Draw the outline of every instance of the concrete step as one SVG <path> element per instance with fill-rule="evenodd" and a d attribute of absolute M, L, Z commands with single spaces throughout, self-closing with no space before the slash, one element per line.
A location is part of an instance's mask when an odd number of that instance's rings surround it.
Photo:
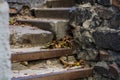
<path fill-rule="evenodd" d="M 15 47 L 13 46 L 17 47 L 15 46 L 20 47 L 22 47 L 24 45 L 29 46 L 27 45 L 34 46 L 38 46 L 46 44 L 46 43 L 51 42 L 53 38 L 53 34 L 51 32 L 39 29 L 35 27 L 25 26 L 10 26 L 10 42 L 11 46 Z"/>
<path fill-rule="evenodd" d="M 75 6 L 75 0 L 48 0 L 46 3 L 47 7 L 51 8 L 64 7 L 71 7 Z"/>
<path fill-rule="evenodd" d="M 47 18 L 60 19 L 69 19 L 69 12 L 71 8 L 35 8 L 31 9 L 31 11 L 32 15 L 38 18 Z"/>
<path fill-rule="evenodd" d="M 77 66 L 69 68 L 64 68 L 64 65 L 60 63 L 59 57 L 66 56 L 68 56 L 68 61 L 75 60 L 75 58 L 76 57 L 72 56 L 72 50 L 69 48 L 64 48 L 48 49 L 42 49 L 39 47 L 34 47 L 32 48 L 27 48 L 15 49 L 11 49 L 12 56 L 11 61 L 12 59 L 12 76 L 13 76 L 12 80 L 62 80 L 60 79 L 67 80 L 73 80 L 75 79 L 88 77 L 92 76 L 93 68 L 90 67 L 86 65 L 84 68 L 80 66 Z M 28 64 L 27 65 L 23 64 L 22 60 L 23 61 L 28 62 Z"/>
<path fill-rule="evenodd" d="M 44 19 L 36 18 L 34 19 L 18 19 L 17 22 L 21 23 L 25 24 L 23 23 L 32 24 L 30 25 L 35 26 L 41 29 L 53 32 L 54 36 L 54 38 L 59 39 L 64 38 L 65 35 L 66 37 L 66 31 L 68 27 L 67 25 L 68 21 L 69 20 L 64 20 L 50 19 Z"/>
<path fill-rule="evenodd" d="M 88 68 L 78 69 L 68 70 L 64 69 L 60 71 L 59 71 L 55 68 L 57 70 L 54 70 L 48 73 L 44 74 L 40 74 L 41 73 L 43 73 L 43 72 L 39 70 L 27 70 L 26 73 L 30 74 L 31 72 L 31 75 L 34 71 L 34 74 L 32 75 L 26 76 L 26 75 L 23 77 L 12 78 L 12 80 L 76 80 L 81 78 L 92 77 L 93 73 L 93 68 Z M 40 73 L 39 74 L 35 74 L 35 72 L 36 71 L 36 73 Z M 23 74 L 25 74 L 24 72 Z M 19 71 L 18 72 L 19 74 Z"/>
<path fill-rule="evenodd" d="M 48 59 L 58 57 L 69 55 L 72 55 L 72 49 L 68 48 L 63 48 L 49 49 L 43 49 L 39 47 L 33 47 L 29 48 L 25 48 L 11 49 L 12 56 L 11 61 L 14 62 L 29 61 L 35 60 Z"/>

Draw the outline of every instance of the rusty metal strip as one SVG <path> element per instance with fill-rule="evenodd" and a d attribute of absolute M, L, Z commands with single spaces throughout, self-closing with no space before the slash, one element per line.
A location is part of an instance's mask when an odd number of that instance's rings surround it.
<path fill-rule="evenodd" d="M 52 58 L 59 57 L 67 55 L 71 55 L 72 54 L 72 50 L 69 48 L 62 48 L 64 49 L 60 48 L 62 49 L 44 49 L 39 51 L 27 52 L 16 52 L 12 53 L 12 58 L 10 59 L 14 62 L 25 61 L 35 60 L 42 59 L 47 59 Z"/>
<path fill-rule="evenodd" d="M 93 72 L 93 68 L 84 68 L 86 69 L 81 69 L 71 70 L 59 72 L 50 73 L 46 74 L 32 76 L 25 77 L 15 78 L 11 79 L 13 80 L 74 80 L 75 79 L 88 77 L 92 76 Z"/>

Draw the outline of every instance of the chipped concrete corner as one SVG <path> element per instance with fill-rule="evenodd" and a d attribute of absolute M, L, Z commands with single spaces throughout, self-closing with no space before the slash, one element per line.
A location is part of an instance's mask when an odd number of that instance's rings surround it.
<path fill-rule="evenodd" d="M 0 0 L 0 80 L 11 80 L 11 68 L 10 57 L 10 53 L 9 38 L 9 33 L 10 35 L 9 30 L 9 26 L 8 28 L 9 24 L 9 13 L 8 15 L 9 11 L 8 5 L 4 0 Z"/>

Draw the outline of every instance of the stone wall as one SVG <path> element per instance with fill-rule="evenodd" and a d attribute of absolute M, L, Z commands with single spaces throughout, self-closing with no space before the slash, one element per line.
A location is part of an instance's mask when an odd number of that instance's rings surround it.
<path fill-rule="evenodd" d="M 8 5 L 4 0 L 0 0 L 0 80 L 12 80 L 10 79 L 11 77 L 11 68 L 10 57 L 10 53 L 9 38 L 9 33 L 10 35 L 9 30 L 8 24 L 9 26 L 8 19 L 9 21 L 9 16 L 8 11 L 9 13 Z"/>
<path fill-rule="evenodd" d="M 47 0 L 6 0 L 9 4 L 10 2 L 10 6 L 14 7 L 18 7 L 24 5 L 32 7 L 39 7 L 43 5 L 46 1 Z"/>
<path fill-rule="evenodd" d="M 74 37 L 73 43 L 74 45 L 74 54 L 75 54 L 77 59 L 83 59 L 89 62 L 91 66 L 94 66 L 95 74 L 96 76 L 96 73 L 99 74 L 98 78 L 95 80 L 115 80 L 120 79 L 120 10 L 118 6 L 120 4 L 114 4 L 116 3 L 111 1 L 116 1 L 120 2 L 120 1 L 116 0 L 76 0 L 77 4 L 77 6 L 72 8 L 70 12 L 70 19 L 69 23 L 70 29 L 68 30 L 70 35 Z M 113 6 L 114 5 L 116 6 Z"/>
<path fill-rule="evenodd" d="M 14 10 L 12 11 L 16 11 L 11 14 L 17 14 L 22 12 L 22 10 L 26 9 L 24 8 L 30 9 L 30 8 L 43 7 L 45 6 L 46 0 L 6 0 L 9 4 L 10 10 L 10 12 L 12 8 Z"/>

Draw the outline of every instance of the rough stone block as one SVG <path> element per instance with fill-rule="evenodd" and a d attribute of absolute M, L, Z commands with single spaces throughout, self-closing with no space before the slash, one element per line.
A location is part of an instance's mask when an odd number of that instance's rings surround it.
<path fill-rule="evenodd" d="M 23 23 L 27 23 L 37 27 L 41 29 L 47 30 L 53 32 L 54 36 L 54 38 L 59 39 L 64 38 L 65 35 L 66 37 L 66 31 L 68 27 L 67 25 L 68 21 L 67 20 L 63 20 L 51 19 L 28 19 L 30 20 L 26 19 L 27 20 L 23 19 L 20 19 L 16 21 L 19 21 L 17 22 Z"/>
<path fill-rule="evenodd" d="M 120 31 L 118 30 L 111 29 L 107 28 L 99 28 L 94 32 L 93 33 L 93 37 L 95 40 L 96 45 L 101 48 L 106 49 L 108 49 L 116 51 L 120 51 Z"/>
<path fill-rule="evenodd" d="M 99 17 L 106 20 L 107 19 L 109 19 L 113 17 L 114 12 L 111 10 L 106 8 L 100 7 L 96 7 L 95 10 Z"/>
<path fill-rule="evenodd" d="M 51 32 L 42 30 L 34 27 L 26 26 L 23 27 L 19 26 L 11 26 L 10 29 L 11 34 L 10 39 L 11 45 L 16 45 L 17 43 L 20 44 L 31 44 L 32 46 L 36 46 L 45 44 L 52 41 L 53 37 L 53 34 Z"/>

